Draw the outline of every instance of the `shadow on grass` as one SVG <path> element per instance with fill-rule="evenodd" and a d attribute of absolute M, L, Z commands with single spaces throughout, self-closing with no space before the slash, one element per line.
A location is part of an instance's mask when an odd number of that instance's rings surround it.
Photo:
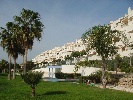
<path fill-rule="evenodd" d="M 47 95 L 55 95 L 62 94 L 66 94 L 68 92 L 64 91 L 49 91 L 51 92 L 47 92 L 43 94 L 38 95 L 38 96 Z"/>

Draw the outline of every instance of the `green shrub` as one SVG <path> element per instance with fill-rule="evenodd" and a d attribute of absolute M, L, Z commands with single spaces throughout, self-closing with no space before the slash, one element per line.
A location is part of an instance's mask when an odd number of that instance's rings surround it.
<path fill-rule="evenodd" d="M 90 81 L 89 76 L 80 76 L 79 79 L 79 83 L 86 83 L 89 79 Z"/>
<path fill-rule="evenodd" d="M 108 83 L 111 84 L 116 84 L 120 81 L 118 80 L 124 76 L 125 75 L 119 74 L 110 74 L 110 78 L 108 79 Z"/>
<path fill-rule="evenodd" d="M 95 72 L 90 75 L 89 76 L 89 80 L 91 80 L 91 82 L 96 83 L 101 83 L 102 71 L 99 71 Z"/>
<path fill-rule="evenodd" d="M 102 71 L 97 71 L 93 73 L 88 76 L 83 76 L 79 77 L 79 82 L 81 83 L 85 83 L 89 80 L 94 83 L 101 83 L 102 82 L 101 79 L 102 75 Z M 106 72 L 105 74 L 107 81 L 110 80 L 110 73 Z"/>
<path fill-rule="evenodd" d="M 55 73 L 55 77 L 59 79 L 63 79 L 64 77 L 62 72 L 58 72 L 60 73 Z"/>
<path fill-rule="evenodd" d="M 25 83 L 27 83 L 29 86 L 30 84 L 30 86 L 32 89 L 32 95 L 34 98 L 35 94 L 35 88 L 40 81 L 40 80 L 42 77 L 43 73 L 41 72 L 35 72 L 29 71 L 29 72 L 25 74 L 21 74 L 21 76 Z"/>
<path fill-rule="evenodd" d="M 76 73 L 76 74 L 75 76 L 75 73 L 64 73 L 60 72 L 62 73 L 55 73 L 55 77 L 59 79 L 65 79 L 69 78 L 74 79 L 76 77 L 74 76 L 78 77 L 82 75 L 80 73 Z"/>

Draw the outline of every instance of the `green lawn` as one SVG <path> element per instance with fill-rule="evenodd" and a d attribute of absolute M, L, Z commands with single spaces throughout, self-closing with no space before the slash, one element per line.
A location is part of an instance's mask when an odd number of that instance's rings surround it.
<path fill-rule="evenodd" d="M 31 97 L 31 89 L 28 85 L 24 83 L 20 77 L 16 77 L 18 78 L 14 80 L 7 80 L 7 76 L 3 75 L 0 74 L 0 100 L 133 100 L 133 93 L 124 92 L 120 91 L 106 89 L 102 89 L 90 86 L 88 86 L 84 84 L 78 84 L 66 82 L 46 82 L 42 81 L 41 84 L 40 82 L 36 88 L 36 97 Z"/>

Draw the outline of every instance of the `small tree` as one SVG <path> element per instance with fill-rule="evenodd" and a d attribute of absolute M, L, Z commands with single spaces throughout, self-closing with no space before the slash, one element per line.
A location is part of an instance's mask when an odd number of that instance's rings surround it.
<path fill-rule="evenodd" d="M 68 55 L 66 56 L 65 57 L 66 64 L 69 64 L 67 63 L 68 61 L 70 65 L 71 64 L 72 58 L 72 57 Z"/>
<path fill-rule="evenodd" d="M 21 74 L 21 76 L 25 83 L 27 83 L 29 86 L 30 84 L 30 86 L 32 89 L 32 94 L 31 94 L 33 98 L 35 95 L 35 88 L 40 81 L 42 77 L 43 73 L 44 72 L 33 72 L 29 71 L 29 72 L 25 74 Z"/>
<path fill-rule="evenodd" d="M 76 58 L 80 57 L 80 52 L 78 51 L 74 51 L 71 53 L 71 57 L 74 58 L 75 65 L 78 61 L 77 62 L 78 59 Z M 75 61 L 76 59 L 76 63 Z"/>
<path fill-rule="evenodd" d="M 123 41 L 125 45 L 128 41 L 125 35 L 120 32 L 117 30 L 113 30 L 112 31 L 111 26 L 107 25 L 109 26 L 103 25 L 105 26 L 97 25 L 99 26 L 95 26 L 93 27 L 83 34 L 82 38 L 85 44 L 88 44 L 88 50 L 95 50 L 100 57 L 101 57 L 103 65 L 102 66 L 102 82 L 103 88 L 106 88 L 106 84 L 107 82 L 105 73 L 106 71 L 106 62 L 108 58 L 113 56 L 117 53 L 116 46 L 116 42 L 122 41 L 122 43 Z"/>

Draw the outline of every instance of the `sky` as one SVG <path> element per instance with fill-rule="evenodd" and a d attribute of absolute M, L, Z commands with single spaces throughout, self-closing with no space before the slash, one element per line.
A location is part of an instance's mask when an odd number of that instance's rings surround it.
<path fill-rule="evenodd" d="M 53 49 L 54 47 L 58 47 L 62 46 L 67 43 L 71 42 L 75 42 L 77 38 L 78 40 L 82 35 L 85 31 L 94 26 L 99 25 L 109 24 L 111 22 L 109 21 L 114 21 L 128 13 L 128 9 L 130 6 L 132 10 L 133 8 L 133 0 L 0 0 L 0 27 L 5 27 L 6 23 L 8 22 L 12 22 L 15 15 L 19 16 L 23 8 L 27 9 L 32 10 L 35 12 L 38 12 L 41 16 L 41 21 L 44 25 L 44 29 L 42 33 L 42 38 L 40 42 L 35 40 L 34 43 L 33 48 L 32 50 L 28 52 L 28 60 L 32 60 L 34 58 L 38 55 L 47 50 Z M 8 56 L 6 52 L 5 51 L 4 52 L 2 47 L 0 47 L 0 60 L 3 59 L 8 60 Z M 22 58 L 20 55 L 17 60 L 17 63 L 22 63 Z"/>

